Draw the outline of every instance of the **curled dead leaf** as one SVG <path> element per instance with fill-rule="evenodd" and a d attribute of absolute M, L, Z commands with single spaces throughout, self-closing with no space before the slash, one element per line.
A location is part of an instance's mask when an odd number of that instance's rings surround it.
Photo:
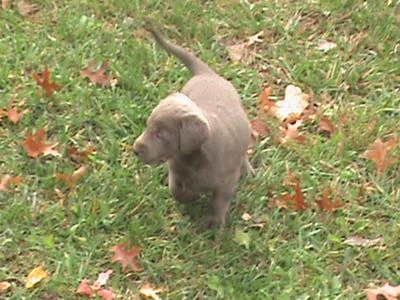
<path fill-rule="evenodd" d="M 49 144 L 45 144 L 44 141 L 46 138 L 46 134 L 44 130 L 45 129 L 38 129 L 35 135 L 33 135 L 29 132 L 27 133 L 27 137 L 26 139 L 22 144 L 26 151 L 29 157 L 36 158 L 41 155 L 46 155 L 61 156 L 61 154 L 55 149 L 54 149 L 58 144 L 59 143 Z"/>
<path fill-rule="evenodd" d="M 154 288 L 150 283 L 147 283 L 143 284 L 139 291 L 140 294 L 147 298 L 149 298 L 155 300 L 161 300 L 161 299 L 158 294 L 164 291 L 162 288 Z"/>
<path fill-rule="evenodd" d="M 71 174 L 59 173 L 57 173 L 55 174 L 56 180 L 61 181 L 62 181 L 71 188 L 75 187 L 80 178 L 87 174 L 88 168 L 89 167 L 85 165 L 83 166 L 82 166 Z"/>
<path fill-rule="evenodd" d="M 392 157 L 388 156 L 388 153 L 396 148 L 397 144 L 397 138 L 393 137 L 384 142 L 378 138 L 362 155 L 363 158 L 371 160 L 375 163 L 375 166 L 378 173 L 381 173 L 391 166 L 397 162 L 398 158 L 396 157 Z"/>

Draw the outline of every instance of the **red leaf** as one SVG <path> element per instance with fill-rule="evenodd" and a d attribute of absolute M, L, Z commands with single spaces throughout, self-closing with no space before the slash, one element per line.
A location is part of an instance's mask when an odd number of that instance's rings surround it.
<path fill-rule="evenodd" d="M 55 149 L 54 149 L 58 144 L 59 143 L 49 144 L 49 145 L 44 143 L 45 138 L 46 138 L 44 129 L 38 129 L 35 135 L 32 135 L 32 134 L 28 132 L 26 140 L 21 144 L 23 145 L 29 157 L 35 158 L 41 155 L 47 155 L 60 156 L 60 153 Z"/>
<path fill-rule="evenodd" d="M 396 157 L 388 157 L 388 152 L 394 149 L 397 145 L 397 139 L 393 137 L 387 141 L 382 143 L 382 140 L 378 138 L 362 155 L 362 157 L 371 160 L 375 163 L 376 169 L 378 173 L 381 173 L 392 165 L 397 162 L 398 158 Z"/>
<path fill-rule="evenodd" d="M 320 209 L 332 212 L 341 207 L 344 206 L 344 203 L 337 199 L 331 202 L 329 200 L 329 196 L 331 192 L 331 190 L 330 188 L 326 188 L 323 193 L 322 197 L 316 199 L 317 205 L 318 205 Z"/>
<path fill-rule="evenodd" d="M 85 150 L 81 151 L 80 151 L 74 146 L 69 147 L 67 150 L 67 154 L 74 160 L 78 162 L 81 162 L 87 159 L 88 156 L 91 155 L 96 151 L 94 147 L 89 145 Z"/>
<path fill-rule="evenodd" d="M 103 288 L 97 291 L 97 295 L 101 297 L 104 300 L 111 300 L 115 299 L 115 296 L 111 290 L 105 289 Z"/>
<path fill-rule="evenodd" d="M 58 91 L 61 89 L 61 85 L 58 84 L 54 82 L 50 82 L 50 72 L 47 67 L 42 74 L 34 73 L 33 76 L 39 86 L 40 86 L 44 89 L 47 96 L 50 97 L 52 96 L 54 91 Z"/>
<path fill-rule="evenodd" d="M 282 208 L 286 208 L 285 209 L 289 207 L 293 209 L 298 211 L 300 210 L 304 210 L 308 207 L 304 200 L 304 199 L 299 183 L 295 183 L 294 185 L 294 189 L 295 191 L 294 195 L 290 195 L 289 193 L 285 193 L 281 195 L 279 199 L 274 199 L 270 205 L 270 207 L 274 206 L 275 207 Z"/>
<path fill-rule="evenodd" d="M 21 112 L 17 112 L 19 111 L 15 108 L 10 108 L 7 113 L 8 118 L 12 123 L 16 124 L 22 119 L 23 115 L 27 113 L 29 110 L 27 109 Z"/>
<path fill-rule="evenodd" d="M 117 261 L 121 263 L 123 269 L 124 271 L 127 267 L 131 267 L 134 272 L 139 272 L 143 270 L 140 264 L 136 259 L 138 255 L 139 255 L 141 251 L 140 247 L 137 246 L 133 247 L 129 250 L 127 248 L 127 243 L 123 243 L 114 246 L 109 250 L 114 252 L 114 254 L 112 258 L 112 262 L 116 262 Z"/>
<path fill-rule="evenodd" d="M 83 280 L 79 285 L 76 291 L 77 294 L 90 297 L 93 297 L 94 293 L 91 287 L 88 283 L 87 280 Z"/>
<path fill-rule="evenodd" d="M 107 60 L 102 63 L 102 64 L 96 71 L 95 68 L 97 64 L 97 62 L 96 61 L 92 61 L 83 69 L 80 71 L 81 76 L 89 78 L 89 79 L 92 83 L 97 84 L 104 86 L 110 86 L 112 77 L 104 74 L 109 66 L 109 61 Z"/>

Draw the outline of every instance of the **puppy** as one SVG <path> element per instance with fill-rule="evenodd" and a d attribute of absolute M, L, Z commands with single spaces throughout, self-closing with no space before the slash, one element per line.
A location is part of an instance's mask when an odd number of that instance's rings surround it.
<path fill-rule="evenodd" d="M 192 78 L 186 83 L 181 92 L 170 95 L 159 103 L 152 112 L 147 121 L 147 127 L 134 143 L 134 151 L 142 162 L 149 164 L 156 164 L 167 162 L 169 173 L 169 189 L 173 197 L 179 202 L 190 203 L 204 193 L 211 193 L 210 210 L 203 222 L 203 227 L 209 228 L 215 225 L 223 225 L 243 166 L 251 173 L 252 169 L 247 159 L 246 152 L 250 143 L 251 131 L 249 121 L 242 107 L 240 97 L 233 85 L 210 69 L 203 61 L 181 47 L 173 44 L 168 41 L 156 30 L 149 28 L 155 39 L 166 51 L 175 56 L 192 72 Z"/>

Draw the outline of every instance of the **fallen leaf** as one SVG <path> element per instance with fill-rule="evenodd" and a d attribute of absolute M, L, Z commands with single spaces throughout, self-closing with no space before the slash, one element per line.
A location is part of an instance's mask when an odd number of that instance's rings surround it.
<path fill-rule="evenodd" d="M 111 300 L 115 299 L 115 295 L 114 294 L 111 290 L 102 288 L 97 291 L 97 295 L 99 296 L 104 300 Z"/>
<path fill-rule="evenodd" d="M 381 237 L 374 239 L 366 239 L 359 236 L 349 236 L 344 242 L 345 244 L 355 246 L 371 247 L 375 246 L 384 242 L 383 238 Z"/>
<path fill-rule="evenodd" d="M 273 199 L 269 205 L 269 207 L 287 208 L 291 208 L 298 211 L 300 210 L 304 210 L 308 207 L 304 200 L 300 185 L 299 183 L 295 183 L 293 187 L 295 191 L 296 192 L 292 195 L 288 193 L 283 193 L 279 198 L 275 199 Z"/>
<path fill-rule="evenodd" d="M 299 116 L 304 112 L 305 108 L 309 106 L 310 100 L 310 96 L 302 92 L 300 88 L 293 85 L 286 86 L 284 100 L 278 101 L 276 103 L 276 109 L 274 115 L 282 121 L 288 118 L 292 115 Z"/>
<path fill-rule="evenodd" d="M 11 184 L 18 185 L 22 183 L 22 178 L 21 176 L 17 176 L 13 177 L 13 176 L 7 174 L 2 176 L 0 182 L 0 191 L 6 192 L 7 190 L 8 192 L 8 186 Z"/>
<path fill-rule="evenodd" d="M 264 31 L 263 30 L 249 37 L 247 42 L 246 43 L 247 46 L 251 46 L 256 43 L 261 43 L 263 41 L 262 36 L 264 35 Z"/>
<path fill-rule="evenodd" d="M 337 47 L 337 44 L 332 42 L 326 41 L 324 41 L 326 40 L 322 41 L 318 44 L 316 48 L 321 51 L 324 52 L 328 52 L 328 51 Z"/>
<path fill-rule="evenodd" d="M 55 192 L 57 196 L 60 200 L 60 205 L 63 206 L 64 206 L 64 204 L 67 199 L 67 197 L 60 189 L 56 188 L 55 187 Z"/>
<path fill-rule="evenodd" d="M 2 9 L 3 9 L 5 10 L 9 8 L 10 1 L 8 0 L 2 0 L 1 4 L 2 2 Z"/>
<path fill-rule="evenodd" d="M 294 124 L 288 123 L 283 127 L 280 127 L 283 137 L 279 137 L 279 142 L 282 144 L 286 143 L 289 141 L 295 141 L 299 143 L 303 143 L 306 141 L 306 137 L 299 132 L 298 129 L 302 124 L 302 120 L 297 120 Z"/>
<path fill-rule="evenodd" d="M 87 280 L 82 280 L 84 281 L 81 281 L 76 291 L 77 294 L 90 297 L 93 297 L 94 293 L 94 292 L 89 284 Z"/>
<path fill-rule="evenodd" d="M 17 108 L 13 107 L 14 108 L 10 108 L 7 112 L 8 119 L 13 123 L 16 124 L 22 119 L 23 115 L 27 113 L 30 110 L 26 109 L 22 112 L 18 112 Z"/>
<path fill-rule="evenodd" d="M 245 221 L 249 221 L 252 217 L 250 214 L 246 213 L 245 213 L 240 217 Z"/>
<path fill-rule="evenodd" d="M 0 294 L 5 293 L 11 286 L 11 284 L 10 283 L 6 281 L 2 281 L 1 283 L 0 281 Z"/>
<path fill-rule="evenodd" d="M 112 262 L 120 262 L 122 266 L 122 267 L 124 271 L 127 267 L 131 267 L 134 272 L 139 272 L 143 270 L 140 264 L 137 260 L 137 256 L 141 253 L 141 248 L 137 246 L 135 246 L 128 250 L 127 247 L 127 243 L 123 243 L 114 246 L 109 250 L 115 253 L 114 254 L 112 258 Z"/>
<path fill-rule="evenodd" d="M 382 173 L 384 171 L 392 165 L 397 162 L 398 158 L 396 157 L 389 157 L 388 155 L 389 151 L 394 150 L 397 145 L 397 139 L 393 137 L 384 142 L 378 138 L 362 155 L 363 158 L 371 160 L 375 163 L 375 166 L 378 173 Z"/>
<path fill-rule="evenodd" d="M 264 121 L 260 119 L 256 119 L 250 121 L 252 129 L 252 136 L 256 139 L 259 137 L 264 138 L 268 136 L 269 132 L 269 131 Z"/>
<path fill-rule="evenodd" d="M 239 43 L 241 44 L 236 44 L 227 46 L 229 56 L 232 62 L 241 62 L 245 60 L 248 55 L 248 51 L 247 47 L 245 43 Z"/>
<path fill-rule="evenodd" d="M 55 174 L 56 180 L 60 181 L 64 181 L 64 183 L 68 185 L 71 188 L 75 187 L 77 184 L 77 183 L 82 176 L 86 175 L 88 168 L 88 166 L 81 166 L 80 168 L 72 173 L 72 175 L 63 173 L 57 173 Z"/>
<path fill-rule="evenodd" d="M 74 160 L 78 162 L 81 162 L 87 159 L 89 155 L 90 155 L 94 154 L 96 150 L 95 149 L 93 146 L 89 145 L 83 151 L 79 151 L 75 146 L 72 146 L 67 149 L 67 154 Z"/>
<path fill-rule="evenodd" d="M 23 0 L 17 2 L 17 9 L 20 14 L 25 17 L 36 13 L 39 10 L 37 5 L 35 4 L 31 4 Z"/>
<path fill-rule="evenodd" d="M 319 128 L 320 131 L 327 132 L 330 137 L 333 133 L 335 133 L 337 129 L 330 119 L 324 116 L 320 119 Z"/>
<path fill-rule="evenodd" d="M 344 206 L 344 203 L 337 199 L 336 199 L 332 201 L 333 202 L 329 201 L 329 196 L 331 192 L 331 190 L 330 188 L 326 188 L 323 192 L 323 193 L 321 197 L 316 199 L 316 202 L 319 208 L 323 210 L 330 211 L 330 212 L 334 211 L 339 208 Z"/>
<path fill-rule="evenodd" d="M 161 300 L 161 298 L 156 294 L 163 292 L 163 289 L 159 288 L 154 288 L 151 284 L 147 283 L 146 283 L 140 288 L 139 293 L 142 295 L 147 298 L 150 298 L 154 300 Z"/>
<path fill-rule="evenodd" d="M 43 88 L 47 96 L 50 97 L 53 95 L 54 91 L 58 91 L 61 89 L 61 85 L 58 84 L 54 82 L 50 82 L 50 72 L 48 68 L 45 68 L 44 72 L 42 74 L 36 73 L 33 74 L 34 79 L 36 80 L 37 84 Z"/>
<path fill-rule="evenodd" d="M 38 266 L 40 267 L 35 268 L 28 274 L 25 286 L 27 288 L 32 288 L 39 283 L 44 279 L 48 277 L 48 273 L 44 270 L 42 266 Z"/>
<path fill-rule="evenodd" d="M 81 76 L 89 78 L 89 79 L 92 83 L 97 84 L 103 86 L 109 86 L 111 83 L 112 76 L 109 76 L 105 75 L 105 73 L 109 66 L 109 61 L 107 60 L 102 63 L 100 67 L 96 70 L 97 62 L 95 61 L 91 61 L 85 68 L 80 71 Z"/>
<path fill-rule="evenodd" d="M 111 274 L 112 274 L 113 270 L 108 270 L 105 272 L 103 272 L 99 274 L 97 279 L 92 286 L 92 288 L 96 290 L 103 286 L 105 286 L 107 282 L 108 281 Z"/>
<path fill-rule="evenodd" d="M 267 87 L 263 89 L 259 96 L 260 102 L 260 111 L 269 113 L 270 114 L 274 114 L 276 109 L 276 103 L 270 100 L 269 98 L 272 93 L 272 89 L 271 87 Z"/>
<path fill-rule="evenodd" d="M 28 131 L 26 140 L 22 143 L 29 157 L 35 158 L 41 155 L 46 155 L 61 156 L 61 154 L 55 149 L 54 149 L 58 144 L 59 143 L 49 144 L 45 144 L 44 141 L 46 137 L 46 135 L 44 129 L 38 129 L 35 135 L 30 134 Z"/>
<path fill-rule="evenodd" d="M 367 296 L 368 300 L 375 300 L 382 299 L 382 298 L 378 296 L 383 296 L 388 300 L 396 300 L 400 299 L 400 286 L 392 286 L 388 283 L 386 283 L 381 287 L 380 287 L 373 289 L 365 289 Z"/>

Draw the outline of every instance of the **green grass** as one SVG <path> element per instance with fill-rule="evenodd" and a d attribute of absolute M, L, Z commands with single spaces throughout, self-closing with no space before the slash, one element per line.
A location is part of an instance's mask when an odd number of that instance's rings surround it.
<path fill-rule="evenodd" d="M 0 12 L 0 107 L 6 107 L 10 98 L 26 99 L 25 107 L 31 111 L 15 126 L 3 118 L 0 124 L 0 174 L 23 175 L 24 184 L 0 195 L 0 281 L 7 280 L 13 284 L 8 293 L 0 295 L 1 299 L 76 299 L 74 292 L 82 278 L 94 280 L 98 273 L 110 268 L 114 270 L 109 285 L 123 299 L 139 299 L 138 289 L 145 281 L 164 288 L 162 299 L 365 299 L 364 288 L 385 283 L 400 284 L 399 252 L 400 244 L 400 169 L 398 163 L 379 177 L 372 163 L 359 157 L 376 138 L 398 133 L 400 125 L 400 24 L 395 21 L 395 1 L 319 1 L 246 1 L 140 1 L 136 0 L 86 1 L 48 1 L 37 1 L 40 10 L 35 20 L 22 17 L 13 9 Z M 198 232 L 198 207 L 188 212 L 182 211 L 168 194 L 166 168 L 145 166 L 133 156 L 131 144 L 144 128 L 146 118 L 158 101 L 170 93 L 179 90 L 189 77 L 187 70 L 173 58 L 166 55 L 142 29 L 144 17 L 161 27 L 170 38 L 191 49 L 238 88 L 250 117 L 256 117 L 258 96 L 265 81 L 272 86 L 274 96 L 282 97 L 287 84 L 296 84 L 320 103 L 325 92 L 334 99 L 334 104 L 326 113 L 336 122 L 340 112 L 347 112 L 348 120 L 343 129 L 330 139 L 324 139 L 309 128 L 306 145 L 281 146 L 275 142 L 277 124 L 268 120 L 272 135 L 257 145 L 252 161 L 257 173 L 255 177 L 242 180 L 235 197 L 226 228 L 220 231 Z M 324 188 L 333 184 L 337 195 L 346 205 L 335 213 L 323 213 L 314 208 L 303 212 L 281 211 L 268 207 L 269 200 L 287 190 L 282 183 L 286 173 L 286 165 L 299 177 L 307 202 L 311 205 Z M 54 179 L 55 172 L 70 172 L 78 167 L 65 154 L 66 147 L 74 143 L 82 147 L 90 142 L 98 152 L 89 161 L 91 171 L 69 195 L 66 205 L 62 208 L 54 191 L 55 186 L 67 190 Z M 47 128 L 49 140 L 58 142 L 62 158 L 43 157 L 38 159 L 29 159 L 20 143 L 25 138 L 26 130 L 42 128 Z M 120 83 L 114 88 L 94 87 L 78 73 L 92 58 L 99 60 L 109 59 Z M 140 273 L 124 273 L 118 264 L 111 264 L 110 247 L 124 241 L 143 248 L 140 258 L 144 271 Z M 256 61 L 251 65 L 230 63 L 225 43 L 241 41 L 261 30 L 265 31 L 263 43 L 256 45 Z M 32 77 L 32 73 L 41 71 L 47 66 L 52 72 L 52 78 L 64 88 L 49 99 L 40 91 Z M 351 234 L 369 238 L 384 237 L 385 248 L 360 248 L 346 245 L 342 242 Z M 23 286 L 26 275 L 40 264 L 50 273 L 48 281 L 29 291 Z M 333 40 L 339 47 L 324 54 L 314 48 L 320 39 Z M 250 237 L 249 249 L 235 242 L 235 229 L 247 232 Z M 245 211 L 254 217 L 248 223 L 240 218 Z M 263 229 L 248 226 L 254 222 L 265 222 Z M 399 156 L 399 147 L 393 154 Z"/>

